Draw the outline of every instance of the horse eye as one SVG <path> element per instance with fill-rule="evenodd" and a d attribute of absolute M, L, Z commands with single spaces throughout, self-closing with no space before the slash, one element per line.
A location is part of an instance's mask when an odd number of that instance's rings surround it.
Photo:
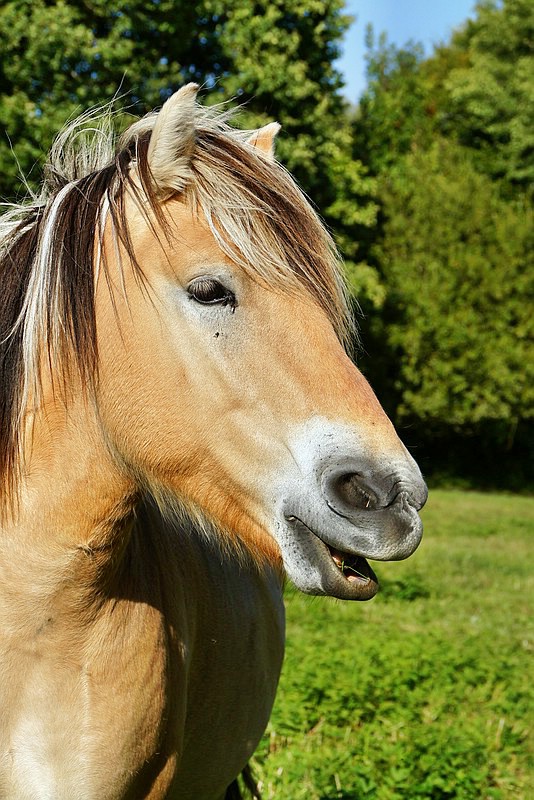
<path fill-rule="evenodd" d="M 231 304 L 234 308 L 236 304 L 234 293 L 228 289 L 219 281 L 213 278 L 199 278 L 192 282 L 188 288 L 188 292 L 191 298 L 202 304 L 219 304 L 224 305 Z"/>

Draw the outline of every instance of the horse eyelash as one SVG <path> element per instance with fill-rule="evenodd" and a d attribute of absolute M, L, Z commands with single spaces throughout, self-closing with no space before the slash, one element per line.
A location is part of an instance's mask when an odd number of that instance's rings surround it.
<path fill-rule="evenodd" d="M 233 291 L 221 285 L 225 290 L 225 295 L 219 299 L 211 301 L 204 301 L 196 296 L 194 292 L 191 288 L 188 290 L 190 299 L 202 305 L 211 305 L 215 306 L 217 305 L 224 306 L 231 305 L 232 314 L 237 306 L 237 300 Z"/>

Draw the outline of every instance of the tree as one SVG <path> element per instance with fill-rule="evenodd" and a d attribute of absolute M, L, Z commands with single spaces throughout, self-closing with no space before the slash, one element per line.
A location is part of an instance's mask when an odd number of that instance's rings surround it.
<path fill-rule="evenodd" d="M 458 141 L 476 151 L 478 169 L 494 177 L 506 179 L 508 183 L 522 187 L 531 186 L 534 175 L 534 9 L 531 0 L 503 0 L 502 4 L 486 0 L 477 5 L 477 16 L 453 37 L 453 46 L 468 52 L 468 61 L 452 70 L 446 84 L 456 122 Z"/>
<path fill-rule="evenodd" d="M 427 147 L 435 136 L 450 138 L 471 149 L 478 170 L 495 178 L 505 178 L 500 187 L 504 191 L 528 189 L 534 176 L 534 8 L 530 0 L 503 0 L 502 4 L 487 0 L 476 5 L 476 19 L 469 20 L 454 33 L 450 42 L 437 48 L 431 56 L 425 59 L 421 47 L 411 43 L 400 49 L 388 43 L 382 34 L 376 47 L 372 31 L 367 32 L 369 86 L 362 99 L 355 125 L 355 140 L 358 144 L 355 154 L 376 174 L 394 164 L 399 156 L 409 152 L 412 146 Z"/>
<path fill-rule="evenodd" d="M 382 179 L 382 196 L 385 216 L 384 235 L 377 252 L 387 288 L 387 302 L 380 329 L 390 350 L 391 363 L 396 363 L 395 386 L 399 402 L 396 411 L 398 421 L 418 420 L 435 431 L 446 428 L 471 433 L 490 421 L 504 422 L 511 436 L 520 420 L 534 416 L 534 320 L 528 300 L 534 296 L 534 278 L 532 259 L 534 240 L 533 215 L 523 198 L 513 203 L 503 200 L 495 183 L 475 170 L 467 152 L 456 144 L 441 140 L 425 151 L 416 151 L 405 158 L 391 175 Z"/>
<path fill-rule="evenodd" d="M 191 60 L 195 39 L 201 39 L 202 19 L 198 20 L 192 5 L 165 0 L 149 4 L 124 0 L 60 1 L 52 4 L 44 0 L 10 0 L 0 8 L 0 33 L 2 40 L 2 57 L 0 63 L 0 115 L 2 130 L 0 141 L 0 195 L 7 198 L 17 193 L 19 179 L 15 155 L 23 175 L 28 175 L 35 163 L 41 164 L 55 134 L 67 119 L 90 107 L 107 101 L 117 94 L 123 96 L 122 105 L 129 104 L 135 113 L 143 113 L 161 103 L 166 94 L 191 77 L 202 79 L 207 69 L 205 47 L 198 47 L 195 61 Z"/>
<path fill-rule="evenodd" d="M 375 175 L 391 167 L 399 157 L 410 149 L 413 140 L 420 137 L 426 126 L 426 111 L 428 88 L 421 73 L 423 50 L 419 44 L 409 43 L 402 49 L 388 43 L 385 33 L 380 35 L 376 44 L 373 28 L 369 25 L 366 34 L 368 87 L 362 96 L 354 124 L 356 153 Z"/>
<path fill-rule="evenodd" d="M 534 172 L 532 51 L 534 12 L 530 0 L 486 1 L 476 5 L 476 13 L 427 59 L 414 43 L 397 50 L 382 35 L 377 45 L 369 34 L 369 84 L 354 122 L 354 158 L 360 158 L 378 180 L 378 224 L 369 231 L 362 255 L 375 268 L 387 295 L 380 315 L 372 314 L 365 320 L 364 334 L 368 355 L 362 365 L 397 424 L 412 426 L 411 440 L 438 465 L 456 473 L 466 465 L 480 482 L 490 463 L 507 464 L 522 481 L 533 467 L 526 441 L 534 445 L 532 324 L 530 310 L 533 294 L 531 178 Z M 492 475 L 503 486 L 502 475 Z"/>

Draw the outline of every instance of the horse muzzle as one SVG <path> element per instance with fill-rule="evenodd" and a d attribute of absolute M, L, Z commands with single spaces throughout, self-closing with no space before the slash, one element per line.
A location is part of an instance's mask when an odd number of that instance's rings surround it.
<path fill-rule="evenodd" d="M 427 489 L 417 465 L 403 447 L 391 459 L 385 455 L 372 459 L 363 454 L 345 456 L 340 453 L 340 445 L 333 447 L 331 437 L 329 446 L 319 448 L 319 457 L 300 463 L 302 473 L 300 479 L 286 495 L 282 510 L 283 520 L 278 523 L 277 537 L 288 575 L 299 589 L 307 593 L 332 595 L 338 598 L 364 600 L 374 596 L 380 587 L 376 576 L 366 559 L 381 561 L 406 559 L 416 550 L 422 538 L 422 523 L 418 513 L 427 500 Z"/>

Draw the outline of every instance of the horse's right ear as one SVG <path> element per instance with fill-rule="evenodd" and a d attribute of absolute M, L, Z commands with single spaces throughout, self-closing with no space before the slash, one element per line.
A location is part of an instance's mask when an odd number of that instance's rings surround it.
<path fill-rule="evenodd" d="M 199 87 L 194 83 L 189 83 L 172 95 L 164 104 L 157 116 L 151 136 L 148 152 L 148 164 L 157 189 L 160 193 L 175 192 L 182 192 L 191 177 L 191 163 L 195 142 L 196 95 Z"/>

